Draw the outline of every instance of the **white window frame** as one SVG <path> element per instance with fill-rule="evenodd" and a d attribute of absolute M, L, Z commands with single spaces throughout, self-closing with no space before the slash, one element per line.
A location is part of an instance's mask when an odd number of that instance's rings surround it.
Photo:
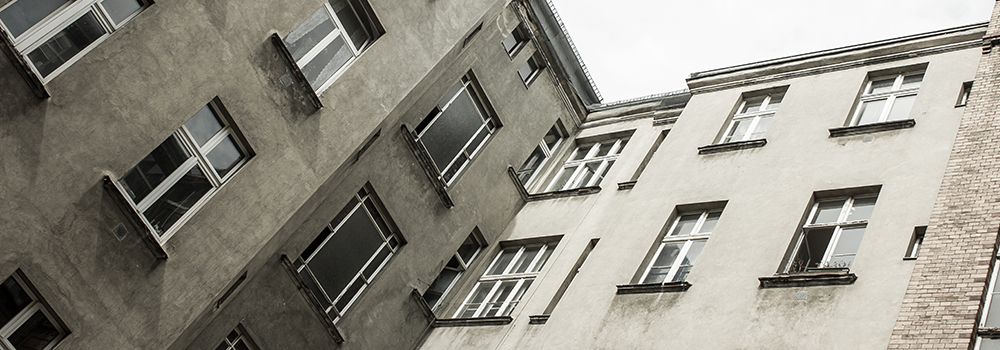
<path fill-rule="evenodd" d="M 526 290 L 520 294 L 520 299 L 513 300 L 523 288 L 531 288 L 524 283 L 531 284 L 539 274 L 545 263 L 549 260 L 556 246 L 556 242 L 542 243 L 540 249 L 523 273 L 512 273 L 515 268 L 520 257 L 528 247 L 535 247 L 539 244 L 521 245 L 501 273 L 494 275 L 487 275 L 499 261 L 504 250 L 510 249 L 510 247 L 500 250 L 463 302 L 453 317 L 460 318 L 470 301 L 475 295 L 482 283 L 495 282 L 493 286 L 470 318 L 487 317 L 495 317 L 483 315 L 489 310 L 490 305 L 499 302 L 501 305 L 495 316 L 505 316 L 509 316 L 515 307 L 524 299 L 524 295 L 528 294 Z M 498 291 L 503 282 L 517 282 L 505 300 L 490 303 L 490 302 Z"/>
<path fill-rule="evenodd" d="M 219 190 L 222 185 L 235 175 L 252 156 L 248 146 L 236 133 L 233 126 L 216 100 L 206 104 L 223 127 L 200 147 L 184 124 L 172 135 L 180 142 L 182 146 L 191 156 L 169 175 L 137 204 L 133 199 L 123 182 L 124 175 L 113 183 L 131 206 L 137 211 L 142 222 L 146 227 L 161 244 L 168 240 Z M 202 172 L 213 186 L 172 225 L 160 234 L 156 228 L 146 217 L 144 212 L 169 190 L 195 166 L 199 167 Z M 207 155 L 226 138 L 231 138 L 238 149 L 243 154 L 243 158 L 233 165 L 232 169 L 224 176 L 220 176 L 208 160 Z"/>
<path fill-rule="evenodd" d="M 552 157 L 553 153 L 561 146 L 565 138 L 557 123 L 552 126 L 550 130 L 554 129 L 559 137 L 554 144 L 550 148 L 545 142 L 544 137 L 540 140 L 536 149 L 540 149 L 542 152 L 544 157 L 535 168 L 532 174 L 523 184 L 525 187 L 533 182 Z M 525 161 L 530 160 L 530 153 L 529 158 Z M 517 173 L 520 173 L 520 168 Z M 535 153 L 533 149 L 532 154 Z"/>
<path fill-rule="evenodd" d="M 47 308 L 29 286 L 18 271 L 11 275 L 23 290 L 32 300 L 28 305 L 4 325 L 0 325 L 0 350 L 14 350 L 13 345 L 8 341 L 8 337 L 12 335 L 16 331 L 37 312 L 41 311 L 51 324 L 59 331 L 59 335 L 47 345 L 43 350 L 51 350 L 67 336 L 68 330 L 64 329 L 52 311 Z"/>
<path fill-rule="evenodd" d="M 226 346 L 225 350 L 238 350 L 235 345 L 241 341 L 245 346 L 251 350 L 260 350 L 257 346 L 248 335 L 242 324 L 236 326 L 226 337 L 224 337 L 223 341 L 219 346 L 225 345 Z M 229 334 L 235 333 L 238 334 L 236 338 L 232 340 L 229 339 Z"/>
<path fill-rule="evenodd" d="M 700 212 L 688 212 L 677 215 L 667 232 L 662 239 L 656 252 L 650 260 L 639 281 L 644 284 L 659 256 L 663 251 L 664 247 L 668 244 L 680 242 L 684 242 L 682 248 L 672 263 L 670 270 L 663 280 L 663 284 L 672 282 L 679 270 L 690 249 L 694 242 L 707 241 L 712 232 L 704 233 L 699 233 L 710 214 L 719 213 L 721 218 L 722 210 L 717 209 L 701 211 L 698 219 L 692 230 L 692 234 L 681 236 L 674 236 L 676 228 L 683 216 L 697 214 Z"/>
<path fill-rule="evenodd" d="M 435 305 L 429 305 L 433 311 L 435 310 L 441 305 L 443 301 L 448 295 L 459 280 L 469 268 L 470 264 L 479 256 L 485 246 L 474 234 L 470 234 L 470 237 L 478 246 L 471 256 L 467 261 L 456 251 L 453 255 L 459 265 L 458 269 L 444 266 L 442 270 L 451 270 L 456 272 L 456 274 L 434 304 Z"/>
<path fill-rule="evenodd" d="M 814 230 L 828 228 L 833 228 L 834 230 L 826 247 L 823 256 L 818 264 L 818 269 L 850 269 L 853 264 L 853 258 L 850 266 L 845 267 L 835 266 L 833 267 L 829 266 L 830 260 L 836 257 L 851 255 L 856 256 L 858 251 L 848 254 L 834 255 L 834 251 L 845 228 L 865 228 L 867 232 L 867 224 L 870 219 L 847 221 L 847 217 L 850 215 L 856 201 L 860 199 L 866 199 L 875 198 L 877 203 L 878 195 L 859 195 L 855 196 L 824 198 L 816 201 L 811 207 L 809 216 L 798 234 L 796 244 L 789 257 L 788 262 L 784 269 L 785 272 L 792 273 L 793 266 L 796 256 L 803 247 L 808 232 Z M 821 203 L 843 201 L 840 213 L 836 222 L 814 224 L 810 224 L 814 219 Z M 808 271 L 809 267 L 803 267 L 802 272 Z"/>
<path fill-rule="evenodd" d="M 343 29 L 342 22 L 337 16 L 329 2 L 324 2 L 324 9 L 326 9 L 326 13 L 336 26 L 334 30 L 329 33 L 296 62 L 299 68 L 305 67 L 311 60 L 315 58 L 334 40 L 339 36 L 347 45 L 351 49 L 353 56 L 340 67 L 328 80 L 324 82 L 315 90 L 316 94 L 320 94 L 332 85 L 354 61 L 356 61 L 362 52 L 372 44 L 374 40 L 369 32 L 369 38 L 358 48 Z M 344 2 L 351 7 L 353 13 L 360 24 L 365 22 L 358 14 L 358 9 L 349 1 Z"/>
<path fill-rule="evenodd" d="M 606 140 L 577 147 L 560 169 L 547 187 L 546 191 L 558 191 L 598 185 L 602 181 L 606 171 L 618 157 L 624 145 L 629 140 L 628 136 L 616 139 Z M 585 182 L 582 182 L 584 170 L 587 164 L 601 162 L 593 176 Z M 560 178 L 565 171 L 572 171 L 573 173 L 567 182 L 561 188 L 555 188 Z M 610 142 L 614 143 L 606 156 L 597 156 L 601 145 Z M 587 152 L 583 158 L 574 160 L 575 156 L 581 152 Z"/>
<path fill-rule="evenodd" d="M 902 82 L 907 76 L 922 75 L 926 74 L 924 69 L 908 71 L 896 74 L 882 75 L 871 77 L 867 80 L 864 87 L 862 96 L 860 97 L 850 122 L 849 126 L 859 126 L 860 119 L 862 115 L 863 107 L 866 102 L 870 102 L 885 99 L 886 103 L 882 108 L 878 121 L 870 124 L 886 122 L 896 99 L 902 97 L 916 96 L 923 81 L 923 77 L 919 85 L 913 88 L 901 89 Z M 870 93 L 873 82 L 884 80 L 895 76 L 893 85 L 890 91 L 878 93 Z"/>
<path fill-rule="evenodd" d="M 330 316 L 335 323 L 340 320 L 344 314 L 364 293 L 381 271 L 398 252 L 403 242 L 401 236 L 390 228 L 390 232 L 384 232 L 373 216 L 377 214 L 389 226 L 390 218 L 370 189 L 364 188 L 361 193 L 354 194 L 354 199 L 358 200 L 344 218 L 336 217 L 341 221 L 328 223 L 325 227 L 331 233 L 306 257 L 299 255 L 293 263 L 296 273 L 302 274 L 304 270 L 313 283 L 320 289 L 323 295 L 314 295 L 321 303 L 325 304 L 323 312 Z M 328 291 L 315 277 L 308 265 L 333 237 L 344 224 L 359 211 L 365 215 L 379 233 L 383 241 L 379 247 L 350 280 L 343 290 L 337 291 Z M 361 288 L 349 299 L 343 308 L 339 310 L 336 306 L 356 281 L 364 282 Z M 381 262 L 375 261 L 383 248 L 388 248 L 390 252 Z M 365 277 L 364 272 L 374 263 L 379 264 L 372 273 L 370 277 Z M 364 204 L 366 200 L 371 200 L 376 213 L 371 213 Z M 337 292 L 336 296 L 331 297 L 329 292 Z"/>
<path fill-rule="evenodd" d="M 18 52 L 24 59 L 34 74 L 40 78 L 43 84 L 49 82 L 105 40 L 112 34 L 149 7 L 150 3 L 144 0 L 137 0 L 141 8 L 116 25 L 102 5 L 103 0 L 70 0 L 70 1 L 15 38 L 6 24 L 0 21 L 0 25 Z M 43 77 L 27 55 L 48 41 L 57 34 L 83 16 L 89 12 L 93 12 L 105 33 L 61 65 L 47 76 Z M 0 8 L 0 12 L 20 1 L 33 1 L 31 0 L 15 0 Z"/>
<path fill-rule="evenodd" d="M 469 76 L 465 74 L 460 81 L 461 86 L 453 96 L 447 96 L 448 102 L 442 107 L 438 109 L 435 115 L 431 119 L 417 134 L 419 140 L 423 144 L 423 137 L 434 125 L 453 103 L 464 91 L 472 100 L 482 124 L 464 144 L 461 151 L 452 158 L 446 166 L 440 167 L 435 163 L 431 155 L 431 161 L 434 165 L 440 179 L 444 182 L 446 186 L 450 186 L 469 165 L 472 160 L 489 141 L 498 128 L 498 122 L 490 113 L 480 96 L 478 87 Z M 470 151 L 471 144 L 482 131 L 487 133 L 478 145 Z M 454 166 L 459 166 L 450 177 L 444 178 Z M 461 164 L 456 163 L 464 156 L 466 160 Z"/>
<path fill-rule="evenodd" d="M 739 107 L 729 123 L 719 142 L 721 144 L 753 140 L 760 139 L 764 139 L 763 134 L 766 130 L 762 131 L 760 137 L 755 138 L 751 138 L 756 132 L 757 127 L 762 119 L 767 118 L 773 118 L 778 108 L 771 108 L 771 104 L 772 98 L 780 96 L 783 101 L 784 96 L 784 92 L 776 92 L 774 93 L 766 94 L 759 109 L 755 112 L 743 113 L 749 100 L 760 97 L 760 95 L 753 95 L 742 99 Z M 738 123 L 748 119 L 752 120 L 749 125 L 745 134 L 739 136 L 735 135 L 729 136 Z"/>
<path fill-rule="evenodd" d="M 994 298 L 993 300 L 994 295 L 997 291 L 998 277 L 1000 277 L 1000 259 L 994 263 L 986 296 L 983 305 L 983 309 L 981 313 L 980 318 L 978 321 L 978 329 L 988 329 L 986 323 L 990 308 L 993 306 Z M 986 337 L 977 334 L 975 348 L 976 350 L 980 349 L 981 344 L 984 338 L 997 338 L 995 337 Z"/>

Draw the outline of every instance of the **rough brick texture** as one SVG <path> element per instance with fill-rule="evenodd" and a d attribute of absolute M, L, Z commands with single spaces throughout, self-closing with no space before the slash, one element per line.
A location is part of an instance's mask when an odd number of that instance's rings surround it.
<path fill-rule="evenodd" d="M 1000 226 L 1000 108 L 997 104 L 1000 99 L 1000 45 L 983 40 L 990 49 L 981 59 L 970 98 L 967 104 L 929 224 L 921 251 L 905 294 L 889 344 L 888 349 L 971 349 L 974 344 L 975 326 L 987 283 L 991 260 Z M 995 6 L 986 38 L 1000 34 L 1000 6 Z"/>

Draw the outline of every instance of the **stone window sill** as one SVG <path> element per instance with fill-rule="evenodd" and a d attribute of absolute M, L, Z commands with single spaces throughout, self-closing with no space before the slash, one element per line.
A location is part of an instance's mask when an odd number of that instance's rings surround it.
<path fill-rule="evenodd" d="M 167 254 L 155 237 L 154 234 L 142 220 L 141 215 L 133 206 L 129 204 L 123 193 L 118 188 L 112 179 L 107 175 L 103 177 L 103 186 L 106 192 L 113 200 L 116 205 L 126 217 L 130 224 L 140 232 L 136 233 L 155 258 L 164 260 L 168 258 Z"/>
<path fill-rule="evenodd" d="M 857 279 L 857 275 L 846 270 L 834 270 L 832 271 L 817 271 L 789 274 L 777 274 L 773 276 L 759 277 L 760 284 L 760 288 L 779 288 L 836 285 L 849 285 L 854 283 Z"/>
<path fill-rule="evenodd" d="M 454 318 L 436 319 L 433 324 L 434 327 L 456 327 L 479 326 L 485 326 L 506 325 L 512 323 L 513 319 L 511 316 L 495 316 L 493 317 L 459 318 Z"/>
<path fill-rule="evenodd" d="M 761 147 L 767 144 L 766 139 L 761 139 L 733 142 L 703 146 L 698 148 L 698 153 L 702 155 L 741 150 Z"/>
<path fill-rule="evenodd" d="M 291 70 L 293 75 L 296 79 L 300 88 L 303 89 L 313 107 L 319 109 L 323 107 L 323 105 L 317 93 L 311 86 L 282 39 L 277 33 L 272 33 L 271 40 L 280 55 L 285 61 Z"/>
<path fill-rule="evenodd" d="M 901 120 L 853 126 L 838 127 L 829 129 L 830 136 L 831 138 L 838 137 L 887 131 L 900 129 L 911 128 L 915 126 L 915 119 L 904 119 L 906 120 Z"/>
<path fill-rule="evenodd" d="M 529 318 L 529 324 L 545 324 L 549 318 L 551 316 L 549 315 L 530 315 Z"/>
<path fill-rule="evenodd" d="M 345 341 L 344 338 L 329 315 L 325 313 L 324 309 L 297 272 L 292 262 L 288 256 L 283 254 L 281 257 L 281 262 L 285 270 L 289 275 L 296 287 L 311 306 L 310 308 L 322 323 L 331 337 L 337 344 L 341 344 Z"/>
<path fill-rule="evenodd" d="M 979 328 L 977 331 L 978 336 L 984 337 L 988 337 L 993 338 L 1000 337 L 1000 328 L 994 327 L 986 327 L 982 328 Z"/>
<path fill-rule="evenodd" d="M 434 165 L 430 155 L 419 139 L 416 133 L 411 130 L 405 124 L 401 126 L 401 131 L 408 147 L 417 159 L 419 165 L 428 177 L 434 190 L 439 197 L 446 208 L 450 208 L 454 207 L 454 203 L 447 191 L 447 184 L 441 178 L 440 173 Z"/>
<path fill-rule="evenodd" d="M 618 190 L 628 190 L 633 188 L 637 182 L 638 181 L 630 181 L 626 182 L 622 182 L 618 183 Z"/>
<path fill-rule="evenodd" d="M 671 292 L 682 292 L 686 291 L 690 288 L 691 284 L 685 281 L 680 281 L 678 282 L 658 283 L 636 284 L 617 285 L 617 290 L 616 294 L 622 295 L 627 294 L 662 293 Z"/>
<path fill-rule="evenodd" d="M 518 177 L 514 168 L 509 166 L 508 169 L 508 174 L 513 182 L 517 190 L 525 202 L 537 201 L 558 198 L 578 196 L 582 196 L 600 192 L 602 187 L 596 186 L 583 187 L 565 190 L 537 193 L 532 194 L 528 193 Z"/>

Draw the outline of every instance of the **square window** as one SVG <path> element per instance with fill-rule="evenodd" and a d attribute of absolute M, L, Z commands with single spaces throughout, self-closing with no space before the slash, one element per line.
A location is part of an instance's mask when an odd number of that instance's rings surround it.
<path fill-rule="evenodd" d="M 660 244 L 645 270 L 640 280 L 642 284 L 655 283 L 684 282 L 693 267 L 695 261 L 702 251 L 709 237 L 721 216 L 722 210 L 716 209 L 697 212 L 689 212 L 677 216 L 664 236 Z"/>
<path fill-rule="evenodd" d="M 531 56 L 518 71 L 518 73 L 525 85 L 527 86 L 537 78 L 541 71 L 545 66 L 544 60 L 542 59 L 540 55 L 536 53 L 536 54 Z"/>
<path fill-rule="evenodd" d="M 0 8 L 0 24 L 14 44 L 15 48 L 25 59 L 30 67 L 44 83 L 49 81 L 95 46 L 148 6 L 150 2 L 139 0 L 16 0 Z"/>
<path fill-rule="evenodd" d="M 755 140 L 764 138 L 764 135 L 776 112 L 782 101 L 785 92 L 783 88 L 781 91 L 768 93 L 754 93 L 748 94 L 742 99 L 736 112 L 732 117 L 718 143 L 721 144 L 735 142 Z"/>
<path fill-rule="evenodd" d="M 558 191 L 599 185 L 608 172 L 622 150 L 628 142 L 628 138 L 617 138 L 591 143 L 582 144 L 576 148 L 548 186 L 547 191 Z"/>
<path fill-rule="evenodd" d="M 910 111 L 915 100 L 924 74 L 922 70 L 870 77 L 865 84 L 856 109 L 849 123 L 850 126 L 854 126 L 885 122 L 908 119 Z"/>
<path fill-rule="evenodd" d="M 786 265 L 782 270 L 786 273 L 798 273 L 831 269 L 846 270 L 850 269 L 861 242 L 869 219 L 873 212 L 877 198 L 876 195 L 859 195 L 844 197 L 818 198 L 809 210 L 806 223 L 796 237 Z"/>
<path fill-rule="evenodd" d="M 527 43 L 530 39 L 522 25 L 518 25 L 502 42 L 504 48 L 509 57 L 513 58 Z"/>
<path fill-rule="evenodd" d="M 116 182 L 118 188 L 140 215 L 144 223 L 160 242 L 166 241 L 178 228 L 185 221 L 204 204 L 205 200 L 233 175 L 253 154 L 223 109 L 220 101 L 216 99 L 200 109 L 197 113 Z"/>
<path fill-rule="evenodd" d="M 483 97 L 481 90 L 470 73 L 454 85 L 431 112 L 415 129 L 419 140 L 430 157 L 441 179 L 445 184 L 450 185 L 456 177 L 482 148 L 501 124 Z"/>
<path fill-rule="evenodd" d="M 69 333 L 53 311 L 42 302 L 23 274 L 19 269 L 0 284 L 0 349 L 9 350 L 36 349 L 51 349 Z"/>
<path fill-rule="evenodd" d="M 424 292 L 423 297 L 426 303 L 433 309 L 438 307 L 440 303 L 468 268 L 473 261 L 479 254 L 485 245 L 480 237 L 477 227 L 466 239 L 461 245 L 457 251 L 450 259 L 436 279 L 431 284 L 429 288 Z"/>
<path fill-rule="evenodd" d="M 554 250 L 557 243 L 532 244 L 506 247 L 499 252 L 454 316 L 458 318 L 509 316 L 520 301 Z"/>
<path fill-rule="evenodd" d="M 310 85 L 317 94 L 329 87 L 341 71 L 352 62 L 380 36 L 382 32 L 376 18 L 369 12 L 367 4 L 358 0 L 330 0 L 286 36 L 283 40 L 290 54 Z"/>
<path fill-rule="evenodd" d="M 241 324 L 231 331 L 215 350 L 257 350 L 259 349 L 248 335 L 244 327 Z"/>
<path fill-rule="evenodd" d="M 358 299 L 382 268 L 397 251 L 403 243 L 403 239 L 392 227 L 391 220 L 371 190 L 364 188 L 358 192 L 332 221 L 325 226 L 319 235 L 302 253 L 294 264 L 297 272 L 323 307 L 323 312 L 336 322 L 351 305 Z"/>
<path fill-rule="evenodd" d="M 530 183 L 538 169 L 540 169 L 552 155 L 556 148 L 561 144 L 563 137 L 561 122 L 557 121 L 557 123 L 550 128 L 548 132 L 538 144 L 533 151 L 517 171 L 517 175 L 523 185 Z"/>

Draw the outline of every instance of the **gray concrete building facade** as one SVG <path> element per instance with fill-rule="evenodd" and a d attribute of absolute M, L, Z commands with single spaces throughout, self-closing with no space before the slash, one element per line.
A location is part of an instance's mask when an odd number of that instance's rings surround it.
<path fill-rule="evenodd" d="M 0 219 L 0 349 L 716 349 L 844 349 L 949 348 L 992 349 L 1000 334 L 992 320 L 997 235 L 992 154 L 997 12 L 994 21 L 691 74 L 685 90 L 605 104 L 549 1 L 416 1 L 349 0 L 270 2 L 107 0 L 0 0 L 0 82 L 0 155 L 2 209 Z"/>

